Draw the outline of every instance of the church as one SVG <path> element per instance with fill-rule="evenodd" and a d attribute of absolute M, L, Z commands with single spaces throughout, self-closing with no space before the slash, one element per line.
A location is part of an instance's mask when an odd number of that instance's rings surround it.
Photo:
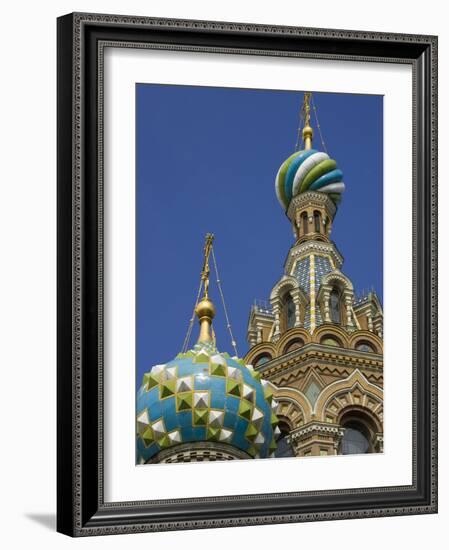
<path fill-rule="evenodd" d="M 313 148 L 313 130 L 311 124 L 311 93 L 305 93 L 302 109 L 303 127 L 299 147 L 280 167 L 275 180 L 276 196 L 292 227 L 294 238 L 278 280 L 271 290 L 268 300 L 255 303 L 250 311 L 247 334 L 250 349 L 243 359 L 218 351 L 212 325 L 215 309 L 208 292 L 213 236 L 207 234 L 201 282 L 195 312 L 200 327 L 197 344 L 191 350 L 185 349 L 165 365 L 156 365 L 145 374 L 137 395 L 136 426 L 136 460 L 137 464 L 326 455 L 375 453 L 383 451 L 383 314 L 381 302 L 374 291 L 359 296 L 343 270 L 344 259 L 330 236 L 345 186 L 342 172 L 327 153 Z"/>

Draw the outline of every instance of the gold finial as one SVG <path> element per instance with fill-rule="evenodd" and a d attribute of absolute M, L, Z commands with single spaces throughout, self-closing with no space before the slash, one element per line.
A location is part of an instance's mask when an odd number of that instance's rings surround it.
<path fill-rule="evenodd" d="M 313 130 L 310 124 L 310 106 L 311 92 L 304 92 L 303 108 L 302 106 L 304 117 L 304 126 L 302 132 L 304 143 L 304 148 L 309 151 L 312 147 Z"/>
<path fill-rule="evenodd" d="M 214 305 L 208 296 L 210 267 L 209 269 L 209 259 L 214 238 L 214 234 L 207 234 L 204 249 L 204 261 L 201 276 L 204 286 L 204 293 L 202 298 L 198 303 L 195 309 L 195 312 L 199 319 L 200 325 L 200 334 L 197 342 L 213 342 L 213 337 L 211 331 L 212 320 L 215 316 L 215 309 Z"/>
<path fill-rule="evenodd" d="M 206 234 L 204 250 L 204 258 L 203 267 L 202 271 L 201 276 L 204 286 L 204 298 L 208 298 L 209 278 L 210 271 L 209 264 L 209 259 L 211 251 L 214 238 L 214 234 Z"/>

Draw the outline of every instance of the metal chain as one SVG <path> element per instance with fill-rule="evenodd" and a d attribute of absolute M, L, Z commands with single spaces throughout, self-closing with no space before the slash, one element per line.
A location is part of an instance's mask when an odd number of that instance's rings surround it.
<path fill-rule="evenodd" d="M 185 353 L 187 351 L 190 340 L 192 330 L 194 322 L 195 316 L 195 311 L 198 304 L 203 284 L 203 280 L 201 279 L 195 304 L 193 310 L 191 319 L 190 319 L 187 331 L 182 348 L 182 353 Z"/>
<path fill-rule="evenodd" d="M 318 129 L 321 141 L 322 146 L 326 154 L 328 153 L 327 148 L 326 146 L 322 135 L 321 126 L 318 118 L 317 111 L 313 97 L 313 95 L 311 95 L 311 101 Z"/>
<path fill-rule="evenodd" d="M 303 125 L 304 117 L 303 109 L 301 107 L 299 115 L 299 123 L 297 133 L 295 146 L 295 150 L 294 151 L 296 152 L 300 150 L 302 145 L 302 134 L 301 130 Z"/>
<path fill-rule="evenodd" d="M 235 355 L 238 356 L 238 353 L 236 341 L 234 339 L 226 305 L 219 275 L 216 259 L 213 246 L 211 250 L 213 262 L 216 275 L 217 284 L 221 298 L 222 303 L 227 325 L 227 328 L 229 332 L 231 340 L 231 344 L 235 352 Z"/>

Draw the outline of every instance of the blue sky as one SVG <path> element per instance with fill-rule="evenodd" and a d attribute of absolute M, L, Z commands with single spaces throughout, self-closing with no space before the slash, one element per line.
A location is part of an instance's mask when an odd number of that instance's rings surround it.
<path fill-rule="evenodd" d="M 275 196 L 274 181 L 279 165 L 294 152 L 302 92 L 137 84 L 136 89 L 136 212 L 136 328 L 137 386 L 143 374 L 153 365 L 171 360 L 181 349 L 197 293 L 202 263 L 204 237 L 207 232 L 215 233 L 215 250 L 223 288 L 240 356 L 247 352 L 246 331 L 249 312 L 254 299 L 267 299 L 272 287 L 281 276 L 286 255 L 293 242 L 291 227 Z M 333 224 L 332 237 L 345 260 L 342 270 L 351 278 L 357 292 L 373 287 L 382 299 L 383 250 L 382 217 L 383 187 L 383 96 L 343 94 L 313 93 L 328 152 L 343 171 L 346 191 Z M 218 309 L 214 325 L 220 351 L 232 351 L 214 277 L 211 282 L 210 294 Z M 315 130 L 314 148 L 322 149 L 319 134 Z M 198 332 L 195 322 L 191 343 L 195 343 Z"/>

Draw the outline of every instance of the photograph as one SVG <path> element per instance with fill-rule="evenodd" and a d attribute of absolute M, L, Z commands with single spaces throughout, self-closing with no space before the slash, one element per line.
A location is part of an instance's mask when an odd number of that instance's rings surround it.
<path fill-rule="evenodd" d="M 74 12 L 57 19 L 57 531 L 75 537 L 307 522 L 327 522 L 437 513 L 437 182 L 438 36 L 406 32 L 401 16 L 392 27 L 368 31 L 327 25 L 298 27 L 287 19 L 277 24 L 200 19 Z"/>
<path fill-rule="evenodd" d="M 384 100 L 383 95 L 162 84 L 139 82 L 135 86 L 135 257 L 136 440 L 123 444 L 136 445 L 136 465 L 233 460 L 276 459 L 384 453 L 383 378 L 383 172 Z"/>

